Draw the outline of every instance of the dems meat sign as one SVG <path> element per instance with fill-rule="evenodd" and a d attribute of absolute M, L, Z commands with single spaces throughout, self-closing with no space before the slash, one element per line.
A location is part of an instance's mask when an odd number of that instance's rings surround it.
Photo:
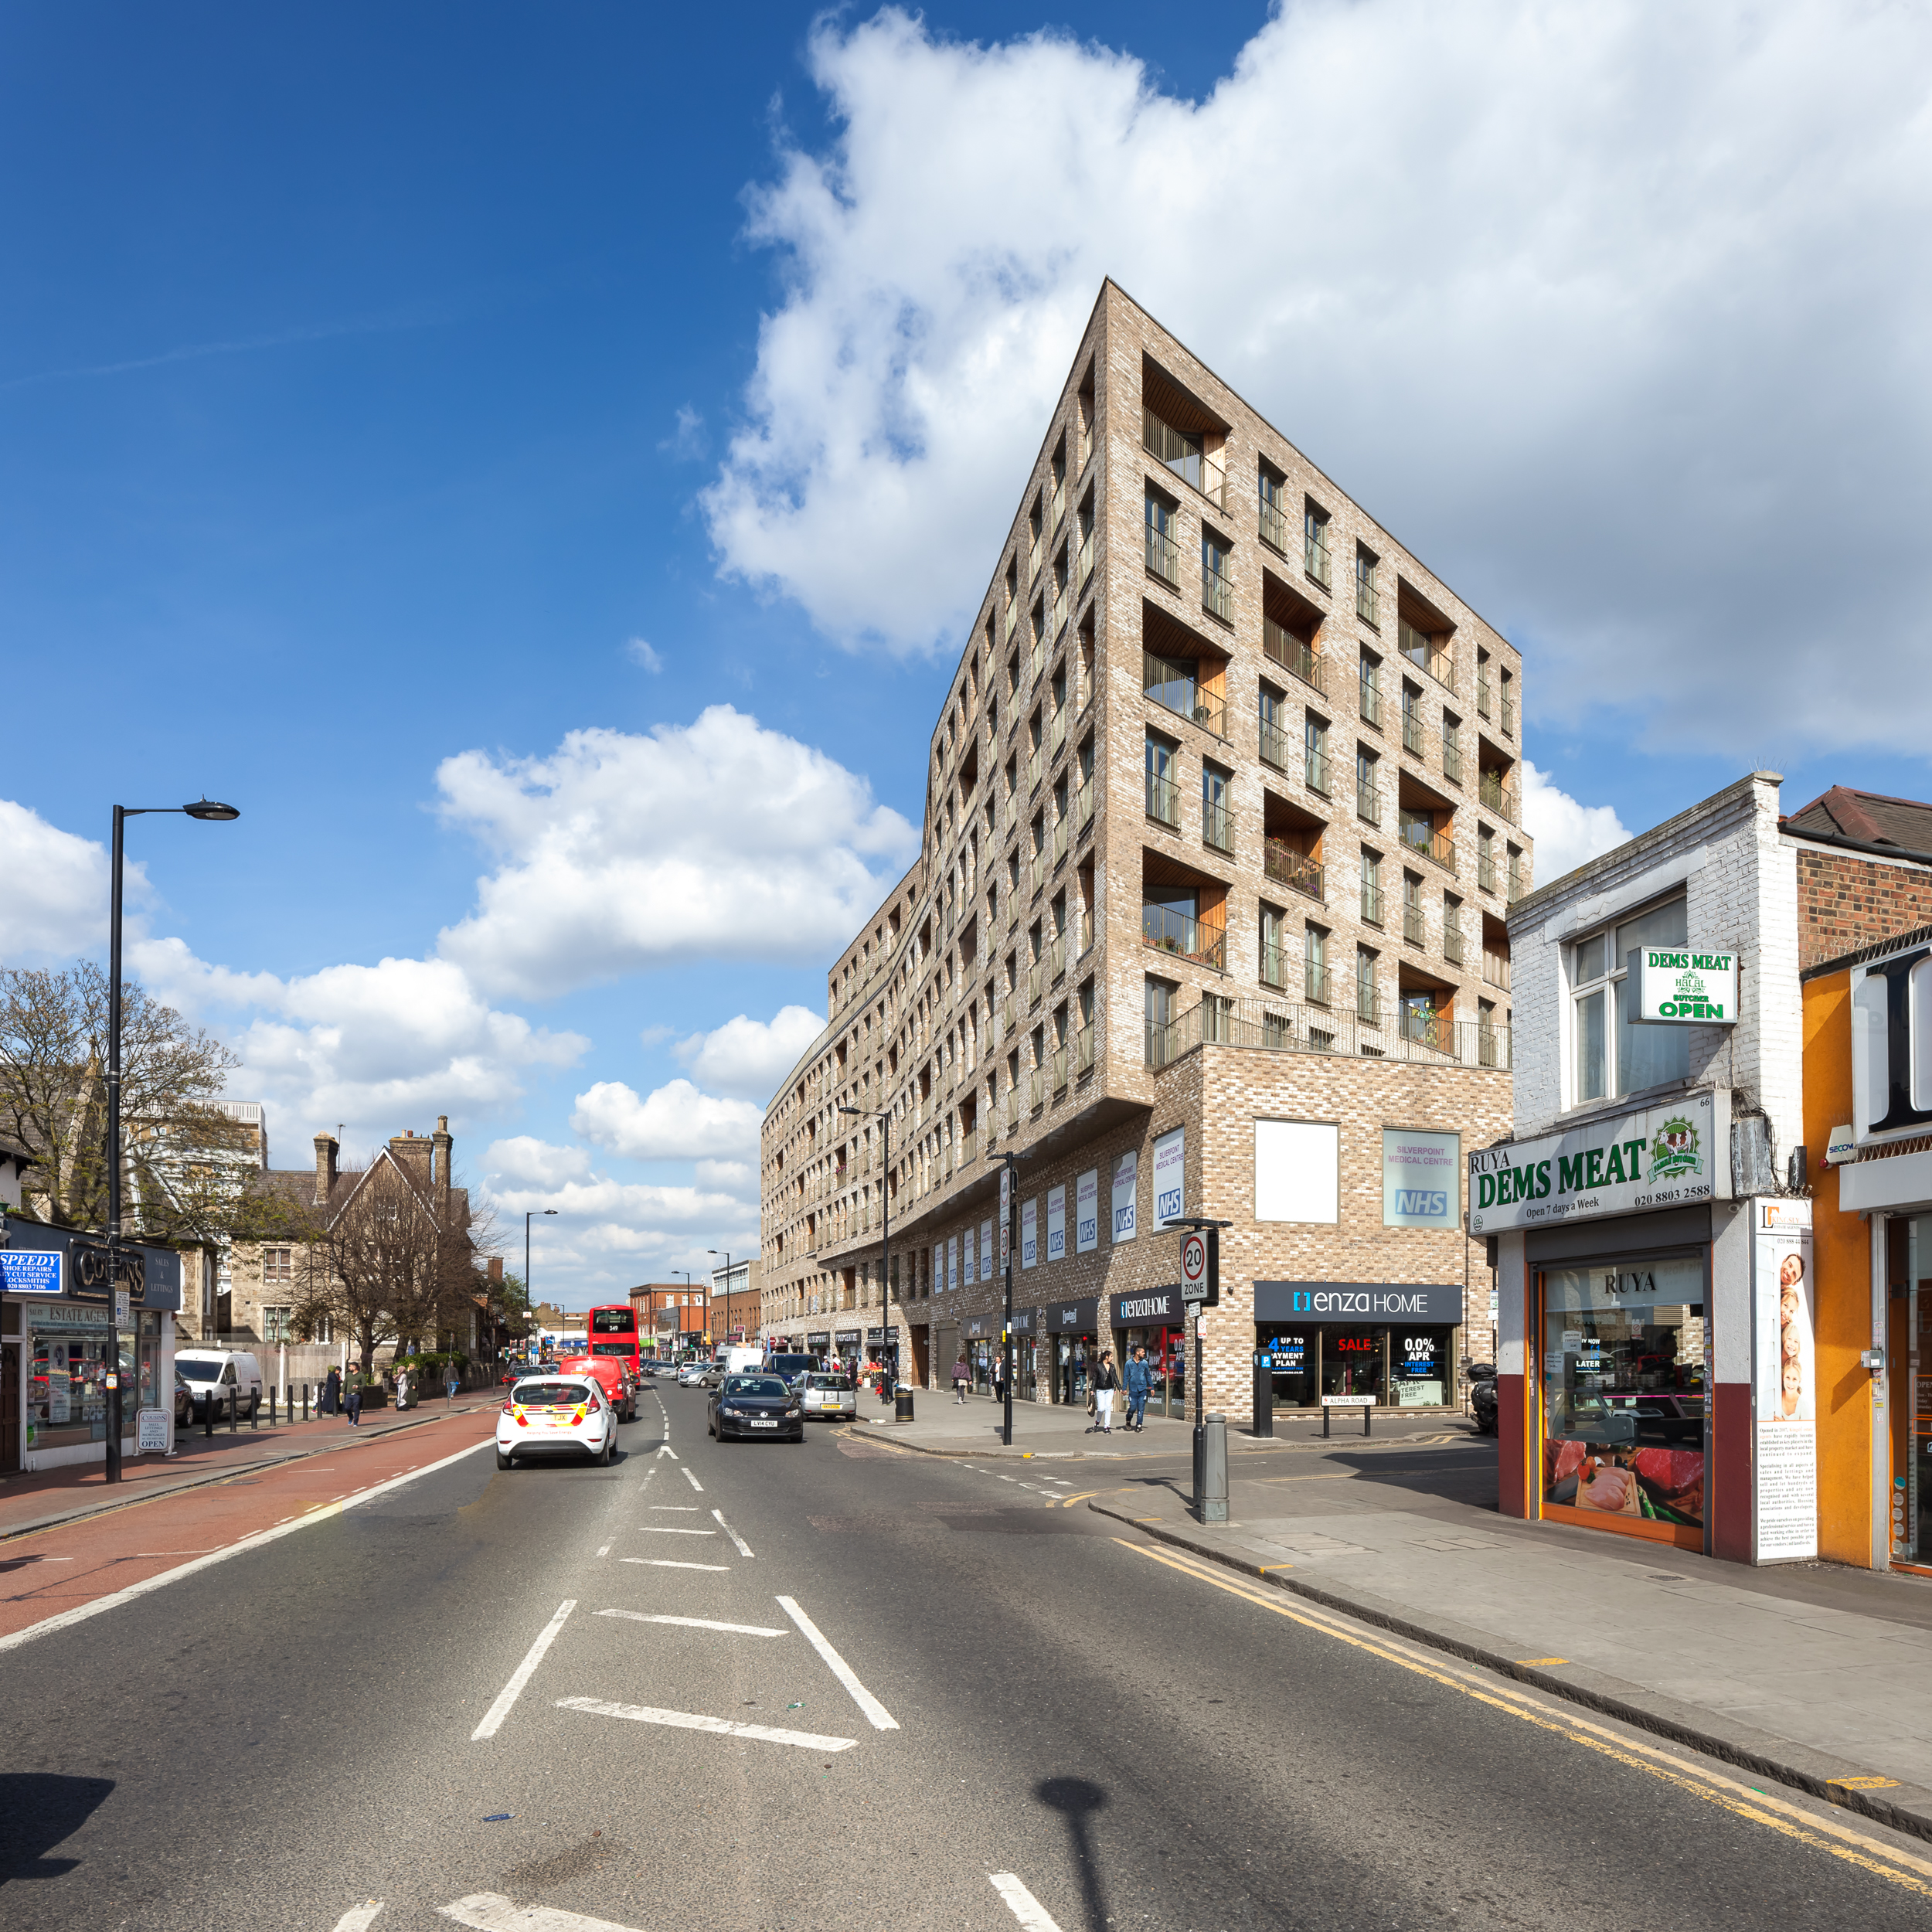
<path fill-rule="evenodd" d="M 1592 1121 L 1567 1132 L 1475 1151 L 1468 1156 L 1471 1233 L 1482 1233 L 1708 1202 L 1713 1197 L 1717 1157 L 1712 1097 L 1707 1092 L 1634 1114 Z"/>

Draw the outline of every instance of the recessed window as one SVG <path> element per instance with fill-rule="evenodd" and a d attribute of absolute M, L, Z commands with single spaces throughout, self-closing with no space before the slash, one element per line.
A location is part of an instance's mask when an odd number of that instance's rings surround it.
<path fill-rule="evenodd" d="M 1627 1005 L 1627 958 L 1631 951 L 1648 946 L 1682 945 L 1687 940 L 1686 903 L 1681 898 L 1575 943 L 1570 956 L 1573 1036 L 1573 1106 L 1632 1094 L 1685 1079 L 1689 1072 L 1689 1037 L 1684 1028 L 1634 1024 L 1629 1019 Z"/>

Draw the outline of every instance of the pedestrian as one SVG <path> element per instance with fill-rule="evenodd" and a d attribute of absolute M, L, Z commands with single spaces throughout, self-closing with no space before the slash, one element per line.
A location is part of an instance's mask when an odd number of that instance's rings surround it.
<path fill-rule="evenodd" d="M 991 1369 L 991 1383 L 994 1399 L 997 1402 L 1003 1402 L 1005 1392 L 1003 1360 L 996 1360 Z"/>
<path fill-rule="evenodd" d="M 453 1361 L 447 1369 L 447 1388 L 448 1401 L 452 1405 L 460 1386 L 460 1371 Z"/>
<path fill-rule="evenodd" d="M 1113 1434 L 1111 1420 L 1114 1395 L 1120 1387 L 1120 1379 L 1113 1362 L 1112 1351 L 1103 1350 L 1094 1381 L 1094 1397 L 1096 1406 L 1096 1427 L 1099 1433 Z"/>
<path fill-rule="evenodd" d="M 1151 1392 L 1151 1372 L 1146 1360 L 1145 1347 L 1137 1348 L 1126 1371 L 1126 1390 L 1128 1400 L 1128 1428 L 1136 1432 L 1144 1432 L 1145 1410 Z"/>
<path fill-rule="evenodd" d="M 362 1396 L 360 1373 L 359 1372 L 347 1379 L 345 1386 L 345 1409 L 349 1426 L 359 1428 Z"/>
<path fill-rule="evenodd" d="M 398 1369 L 396 1374 L 396 1405 L 399 1413 L 406 1410 L 410 1403 L 409 1372 L 406 1366 Z"/>
<path fill-rule="evenodd" d="M 956 1406 L 965 1404 L 967 1389 L 970 1379 L 970 1368 L 963 1352 L 956 1359 L 953 1372 L 953 1380 L 955 1390 Z"/>
<path fill-rule="evenodd" d="M 327 1376 L 321 1406 L 321 1413 L 326 1416 L 337 1413 L 341 1390 L 341 1379 L 338 1369 L 332 1366 Z"/>

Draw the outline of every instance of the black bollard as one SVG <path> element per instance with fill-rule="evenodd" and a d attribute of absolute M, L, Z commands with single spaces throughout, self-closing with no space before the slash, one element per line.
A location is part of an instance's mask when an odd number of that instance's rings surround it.
<path fill-rule="evenodd" d="M 272 1384 L 270 1389 L 270 1424 L 271 1430 L 277 1426 L 277 1389 Z"/>
<path fill-rule="evenodd" d="M 232 1435 L 236 1432 L 238 1423 L 238 1388 L 231 1386 L 229 1392 L 229 1431 Z"/>
<path fill-rule="evenodd" d="M 203 1414 L 205 1437 L 212 1437 L 214 1433 L 214 1393 L 211 1391 L 205 1399 Z"/>

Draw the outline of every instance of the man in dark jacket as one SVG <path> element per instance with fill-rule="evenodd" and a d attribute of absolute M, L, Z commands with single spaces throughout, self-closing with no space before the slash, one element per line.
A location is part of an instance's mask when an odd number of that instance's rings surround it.
<path fill-rule="evenodd" d="M 326 1415 L 334 1415 L 338 1410 L 341 1383 L 339 1370 L 332 1366 L 326 1378 L 321 1403 L 321 1412 Z"/>
<path fill-rule="evenodd" d="M 1126 1369 L 1126 1389 L 1128 1401 L 1128 1428 L 1137 1431 L 1143 1431 L 1145 1410 L 1151 1391 L 1152 1376 L 1146 1360 L 1145 1348 L 1137 1348 Z"/>
<path fill-rule="evenodd" d="M 361 1403 L 361 1384 L 359 1372 L 347 1379 L 345 1392 L 345 1410 L 349 1426 L 359 1427 Z"/>

